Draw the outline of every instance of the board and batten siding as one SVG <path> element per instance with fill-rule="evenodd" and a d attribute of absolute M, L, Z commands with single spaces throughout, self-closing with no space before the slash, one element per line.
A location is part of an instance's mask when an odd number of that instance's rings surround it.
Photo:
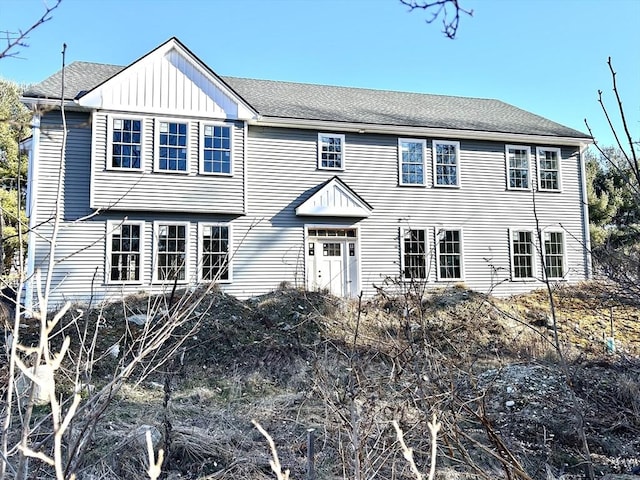
<path fill-rule="evenodd" d="M 154 131 L 158 120 L 176 121 L 175 117 L 132 116 L 127 114 L 100 112 L 94 113 L 93 122 L 95 128 L 91 183 L 92 187 L 91 208 L 127 211 L 187 212 L 202 213 L 241 214 L 245 211 L 244 198 L 244 122 L 223 122 L 232 129 L 232 175 L 200 174 L 200 127 L 204 124 L 199 120 L 182 118 L 177 121 L 189 121 L 188 140 L 188 172 L 154 172 Z M 143 123 L 142 171 L 128 171 L 109 169 L 110 156 L 108 152 L 107 123 L 114 118 L 140 118 Z M 224 123 L 218 120 L 202 121 L 203 122 L 219 125 Z"/>
<path fill-rule="evenodd" d="M 460 188 L 434 187 L 431 151 L 434 138 L 426 138 L 426 186 L 398 186 L 397 136 L 346 133 L 344 171 L 317 170 L 317 132 L 309 130 L 292 130 L 264 127 L 251 127 L 248 142 L 250 206 L 248 216 L 237 219 L 235 232 L 246 231 L 245 238 L 235 255 L 234 284 L 225 287 L 230 293 L 245 296 L 261 293 L 275 287 L 282 281 L 299 286 L 305 286 L 305 259 L 304 228 L 305 224 L 354 226 L 359 228 L 361 287 L 368 296 L 388 278 L 398 278 L 400 271 L 400 228 L 426 228 L 428 233 L 429 249 L 433 251 L 429 281 L 434 286 L 452 283 L 436 281 L 435 244 L 439 229 L 462 229 L 464 284 L 469 288 L 501 295 L 523 292 L 543 285 L 539 282 L 511 281 L 511 267 L 509 229 L 536 230 L 536 219 L 533 212 L 534 198 L 540 228 L 555 228 L 564 230 L 567 281 L 586 279 L 587 266 L 584 251 L 584 224 L 580 183 L 580 156 L 577 148 L 563 148 L 561 168 L 562 192 L 551 192 L 527 191 L 508 190 L 504 142 L 460 140 Z M 334 175 L 338 176 L 374 208 L 372 215 L 364 219 L 297 217 L 294 208 L 307 199 L 314 188 Z M 532 181 L 537 178 L 535 148 L 545 144 L 531 144 Z M 541 261 L 536 257 L 537 276 L 542 277 Z M 453 138 L 436 138 L 435 140 L 457 140 Z"/>

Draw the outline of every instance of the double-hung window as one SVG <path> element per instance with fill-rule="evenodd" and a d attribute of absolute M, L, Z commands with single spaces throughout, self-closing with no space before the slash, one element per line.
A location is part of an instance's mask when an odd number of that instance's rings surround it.
<path fill-rule="evenodd" d="M 559 191 L 561 188 L 560 170 L 561 152 L 559 148 L 537 147 L 538 169 L 538 176 L 539 190 L 544 191 Z"/>
<path fill-rule="evenodd" d="M 142 222 L 116 222 L 110 221 L 107 223 L 108 235 L 107 253 L 108 263 L 108 283 L 136 283 L 141 281 L 142 261 L 142 241 L 144 225 Z"/>
<path fill-rule="evenodd" d="M 204 174 L 223 174 L 230 175 L 232 171 L 232 128 L 228 125 L 204 124 L 201 128 L 201 137 L 200 141 L 201 149 L 201 155 L 200 172 Z"/>
<path fill-rule="evenodd" d="M 398 139 L 399 165 L 399 181 L 400 185 L 425 185 L 425 161 L 424 163 L 426 142 L 424 140 L 402 139 Z"/>
<path fill-rule="evenodd" d="M 561 231 L 543 231 L 544 253 L 544 257 L 546 273 L 546 277 L 549 279 L 560 279 L 564 277 L 565 271 L 565 261 L 564 256 L 565 252 L 564 239 L 564 233 Z"/>
<path fill-rule="evenodd" d="M 155 259 L 156 265 L 153 279 L 157 282 L 183 282 L 187 280 L 188 225 L 187 223 L 170 223 L 156 222 L 154 226 L 154 234 L 156 254 Z"/>
<path fill-rule="evenodd" d="M 131 118 L 109 117 L 110 160 L 108 164 L 109 168 L 129 170 L 140 170 L 142 166 L 142 120 L 137 118 Z"/>
<path fill-rule="evenodd" d="M 507 174 L 508 174 L 507 183 L 508 181 L 507 188 L 517 190 L 526 190 L 530 189 L 530 147 L 507 145 L 506 150 Z"/>
<path fill-rule="evenodd" d="M 402 229 L 401 245 L 402 249 L 401 255 L 402 261 L 402 274 L 404 279 L 415 280 L 423 280 L 427 279 L 428 273 L 428 266 L 427 257 L 428 253 L 427 246 L 427 230 L 423 229 Z"/>
<path fill-rule="evenodd" d="M 460 185 L 460 179 L 459 142 L 433 140 L 433 147 L 434 177 L 434 185 L 439 186 L 456 187 Z"/>
<path fill-rule="evenodd" d="M 534 279 L 534 258 L 535 254 L 533 232 L 526 230 L 510 230 L 511 246 L 512 279 L 525 280 Z"/>
<path fill-rule="evenodd" d="M 206 281 L 227 282 L 231 280 L 230 269 L 230 227 L 227 225 L 215 224 L 200 224 L 200 281 Z"/>
<path fill-rule="evenodd" d="M 188 122 L 171 121 L 158 119 L 156 122 L 156 171 L 163 172 L 187 172 L 188 168 Z"/>
<path fill-rule="evenodd" d="M 345 164 L 344 150 L 345 142 L 345 136 L 341 134 L 318 133 L 318 169 L 340 170 L 344 170 Z"/>
<path fill-rule="evenodd" d="M 462 252 L 462 230 L 443 230 L 438 231 L 437 258 L 438 280 L 461 280 L 463 277 Z"/>

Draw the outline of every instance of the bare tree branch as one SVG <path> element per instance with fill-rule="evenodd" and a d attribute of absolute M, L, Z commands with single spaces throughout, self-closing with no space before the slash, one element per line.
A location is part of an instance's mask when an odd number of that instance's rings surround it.
<path fill-rule="evenodd" d="M 416 0 L 400 0 L 401 3 L 406 6 L 412 11 L 419 9 L 426 11 L 430 11 L 431 17 L 426 20 L 427 23 L 432 23 L 442 15 L 443 33 L 450 39 L 455 39 L 459 25 L 461 13 L 471 16 L 473 16 L 473 10 L 466 10 L 460 4 L 459 0 L 436 0 L 432 1 Z M 452 13 L 447 7 L 451 7 L 453 11 Z"/>
<path fill-rule="evenodd" d="M 7 57 L 16 57 L 19 53 L 19 48 L 25 48 L 29 46 L 26 42 L 29 34 L 41 25 L 52 18 L 52 13 L 60 4 L 62 0 L 55 0 L 54 6 L 48 7 L 45 2 L 45 11 L 43 15 L 26 30 L 18 30 L 17 34 L 7 30 L 3 32 L 6 40 L 6 47 L 0 53 L 0 59 Z"/>

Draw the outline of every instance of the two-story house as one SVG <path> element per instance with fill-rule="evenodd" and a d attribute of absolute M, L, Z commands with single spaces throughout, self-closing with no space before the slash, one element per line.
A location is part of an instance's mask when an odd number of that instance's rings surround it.
<path fill-rule="evenodd" d="M 47 273 L 58 189 L 60 193 L 61 222 L 57 234 L 51 290 L 51 301 L 114 298 L 139 291 L 160 292 L 174 285 L 189 286 L 215 281 L 228 293 L 244 298 L 274 289 L 282 283 L 313 289 L 325 288 L 341 296 L 370 295 L 387 279 L 437 286 L 459 283 L 480 291 L 506 295 L 541 287 L 544 270 L 551 280 L 574 282 L 589 278 L 590 263 L 584 163 L 581 153 L 591 137 L 498 100 L 456 97 L 226 77 L 220 77 L 174 37 L 126 67 L 75 61 L 62 70 L 25 92 L 24 99 L 36 112 L 30 153 L 28 215 L 30 220 L 28 271 Z M 36 302 L 33 280 L 27 290 L 27 306 Z M 60 105 L 65 111 L 66 137 Z"/>

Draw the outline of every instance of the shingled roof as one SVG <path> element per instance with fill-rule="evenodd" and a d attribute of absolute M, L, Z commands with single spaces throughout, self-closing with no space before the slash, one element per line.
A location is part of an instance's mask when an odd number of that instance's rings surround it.
<path fill-rule="evenodd" d="M 367 89 L 229 77 L 220 77 L 263 117 L 354 123 L 360 124 L 435 128 L 590 139 L 589 135 L 539 116 L 498 100 Z M 70 100 L 81 96 L 126 68 L 121 66 L 83 62 L 73 62 L 65 70 L 65 97 Z M 23 95 L 27 97 L 60 99 L 62 72 L 57 73 L 32 87 Z"/>

